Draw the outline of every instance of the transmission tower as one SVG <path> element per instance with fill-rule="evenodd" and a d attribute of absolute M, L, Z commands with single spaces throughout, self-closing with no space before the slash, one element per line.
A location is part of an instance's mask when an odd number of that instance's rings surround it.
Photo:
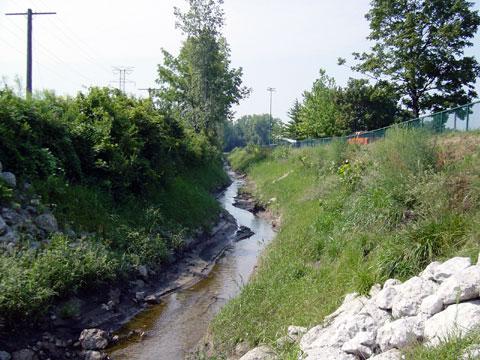
<path fill-rule="evenodd" d="M 131 74 L 132 73 L 134 68 L 132 67 L 113 67 L 113 70 L 114 74 L 118 74 L 118 80 L 112 81 L 113 82 L 118 82 L 118 89 L 124 93 L 125 93 L 125 83 L 134 84 L 136 83 L 134 81 L 126 80 L 126 76 Z"/>

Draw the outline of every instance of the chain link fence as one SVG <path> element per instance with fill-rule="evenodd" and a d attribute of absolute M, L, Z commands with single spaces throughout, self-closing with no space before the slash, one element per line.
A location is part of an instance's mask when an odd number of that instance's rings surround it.
<path fill-rule="evenodd" d="M 396 126 L 407 128 L 422 128 L 435 133 L 439 133 L 451 131 L 468 131 L 480 129 L 480 100 L 465 105 L 424 116 L 401 123 L 370 131 L 358 132 L 347 136 L 329 137 L 314 139 L 299 140 L 289 144 L 295 147 L 315 146 L 329 143 L 336 140 L 347 141 L 351 143 L 367 144 L 378 139 L 384 138 L 389 129 Z"/>

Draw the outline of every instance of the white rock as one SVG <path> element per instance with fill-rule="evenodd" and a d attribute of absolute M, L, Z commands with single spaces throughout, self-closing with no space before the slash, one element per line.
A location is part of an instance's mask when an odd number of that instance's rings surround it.
<path fill-rule="evenodd" d="M 343 314 L 348 314 L 353 315 L 358 313 L 369 300 L 369 299 L 364 296 L 361 296 L 357 293 L 352 293 L 346 295 L 342 304 L 335 312 L 325 317 L 325 322 L 330 322 L 334 320 L 338 315 Z"/>
<path fill-rule="evenodd" d="M 392 312 L 393 318 L 398 318 L 408 316 L 414 316 L 418 314 L 419 308 L 421 303 L 424 298 L 434 293 L 439 286 L 432 281 L 417 277 L 413 277 L 402 284 L 395 287 L 396 293 L 395 297 L 393 299 Z"/>
<path fill-rule="evenodd" d="M 441 264 L 441 262 L 435 261 L 431 263 L 420 273 L 420 275 L 419 276 L 427 280 L 434 280 L 434 275 L 436 271 Z"/>
<path fill-rule="evenodd" d="M 82 331 L 82 332 L 79 338 L 81 344 L 83 349 L 88 350 L 99 350 L 104 349 L 107 347 L 109 340 L 108 334 L 104 331 L 99 329 L 86 329 Z"/>
<path fill-rule="evenodd" d="M 392 349 L 377 355 L 370 358 L 370 360 L 399 360 L 404 359 L 404 357 L 401 352 L 397 349 Z"/>
<path fill-rule="evenodd" d="M 300 339 L 308 330 L 307 328 L 299 326 L 293 326 L 293 325 L 288 327 L 287 332 L 288 336 L 295 339 Z"/>
<path fill-rule="evenodd" d="M 420 306 L 420 313 L 427 315 L 427 317 L 430 317 L 443 310 L 443 300 L 436 294 L 432 294 L 423 299 L 423 300 Z"/>
<path fill-rule="evenodd" d="M 374 284 L 371 288 L 369 292 L 369 296 L 372 297 L 376 296 L 381 290 L 382 288 L 383 287 L 379 284 Z"/>
<path fill-rule="evenodd" d="M 472 345 L 466 349 L 462 355 L 461 360 L 475 360 L 480 359 L 480 345 Z"/>
<path fill-rule="evenodd" d="M 433 277 L 436 282 L 442 283 L 442 282 L 456 273 L 471 266 L 471 262 L 470 258 L 466 257 L 456 257 L 446 261 L 440 265 L 435 269 Z"/>
<path fill-rule="evenodd" d="M 276 344 L 277 348 L 282 348 L 290 344 L 292 344 L 296 342 L 296 340 L 288 335 L 284 335 L 286 336 L 281 337 L 276 340 Z"/>
<path fill-rule="evenodd" d="M 83 353 L 84 357 L 84 360 L 102 360 L 106 359 L 106 354 L 96 351 L 88 350 Z"/>
<path fill-rule="evenodd" d="M 319 348 L 328 347 L 342 348 L 343 344 L 356 336 L 359 332 L 366 331 L 375 331 L 377 327 L 375 320 L 370 316 L 366 314 L 359 314 L 352 316 L 348 314 L 338 316 L 328 327 L 316 327 L 308 331 L 302 338 L 300 342 L 300 348 L 305 354 L 317 353 Z"/>
<path fill-rule="evenodd" d="M 370 357 L 373 353 L 372 347 L 375 345 L 375 341 L 376 335 L 375 333 L 370 331 L 371 332 L 360 332 L 353 338 L 345 343 L 344 344 L 341 349 L 345 352 L 351 354 L 356 355 L 362 358 L 366 358 Z"/>
<path fill-rule="evenodd" d="M 367 302 L 363 308 L 362 308 L 358 314 L 363 315 L 367 315 L 371 317 L 375 322 L 377 327 L 383 326 L 386 322 L 389 322 L 393 320 L 393 319 L 389 312 L 378 307 L 375 302 L 372 300 L 368 302 Z"/>
<path fill-rule="evenodd" d="M 401 284 L 401 281 L 396 279 L 389 279 L 385 281 L 383 288 L 386 288 L 396 286 Z"/>
<path fill-rule="evenodd" d="M 9 360 L 11 359 L 11 355 L 8 352 L 4 351 L 0 351 L 0 360 Z M 0 172 L 1 170 L 1 162 L 0 164 Z"/>
<path fill-rule="evenodd" d="M 1 172 L 0 175 L 0 179 L 1 179 L 11 187 L 16 187 L 16 178 L 14 174 L 10 172 Z"/>
<path fill-rule="evenodd" d="M 452 304 L 458 302 L 477 298 L 479 297 L 480 277 L 480 267 L 475 265 L 459 271 L 455 274 L 444 281 L 439 288 L 437 293 L 438 297 L 442 299 L 444 305 Z"/>
<path fill-rule="evenodd" d="M 264 345 L 262 345 L 251 350 L 241 357 L 240 360 L 272 360 L 277 359 L 277 356 L 276 356 L 274 351 L 269 347 Z"/>
<path fill-rule="evenodd" d="M 388 310 L 392 309 L 393 304 L 393 300 L 395 296 L 397 293 L 395 286 L 387 286 L 389 287 L 385 287 L 374 297 L 375 305 L 381 309 Z"/>
<path fill-rule="evenodd" d="M 450 305 L 443 311 L 426 320 L 425 325 L 424 336 L 429 346 L 436 346 L 449 337 L 463 337 L 472 329 L 477 328 L 480 323 L 480 301 L 476 300 L 463 303 Z"/>
<path fill-rule="evenodd" d="M 146 295 L 144 291 L 140 291 L 135 293 L 135 299 L 139 301 L 141 301 L 145 299 L 145 295 Z"/>
<path fill-rule="evenodd" d="M 422 324 L 422 319 L 418 317 L 405 317 L 386 324 L 378 329 L 376 341 L 382 351 L 383 352 L 395 348 L 400 349 L 414 343 L 419 339 L 421 339 L 423 331 Z"/>
<path fill-rule="evenodd" d="M 307 360 L 357 360 L 356 356 L 346 353 L 338 348 L 332 347 L 323 347 L 315 350 L 308 354 L 305 358 Z"/>

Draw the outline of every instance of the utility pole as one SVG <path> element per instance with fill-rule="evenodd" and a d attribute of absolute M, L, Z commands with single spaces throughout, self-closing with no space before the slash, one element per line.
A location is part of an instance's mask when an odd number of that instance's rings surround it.
<path fill-rule="evenodd" d="M 130 75 L 133 71 L 133 67 L 115 67 L 114 66 L 113 71 L 116 75 L 117 72 L 119 76 L 118 82 L 118 86 L 119 90 L 125 93 L 125 84 L 128 83 L 132 83 L 134 84 L 135 82 L 126 80 L 126 75 Z M 117 81 L 112 81 L 115 82 Z"/>
<path fill-rule="evenodd" d="M 271 142 L 272 138 L 273 125 L 272 108 L 273 94 L 276 90 L 276 89 L 272 87 L 268 87 L 267 90 L 270 94 L 270 137 L 269 142 Z"/>
<path fill-rule="evenodd" d="M 34 12 L 29 8 L 26 13 L 7 13 L 4 15 L 11 16 L 17 16 L 21 15 L 23 16 L 27 15 L 27 68 L 26 93 L 27 97 L 30 97 L 32 93 L 32 55 L 33 57 L 32 50 L 32 21 L 34 15 L 55 15 L 57 12 Z"/>

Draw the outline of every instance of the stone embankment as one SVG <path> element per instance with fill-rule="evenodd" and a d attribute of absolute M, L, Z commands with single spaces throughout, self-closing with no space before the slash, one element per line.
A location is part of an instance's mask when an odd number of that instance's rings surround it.
<path fill-rule="evenodd" d="M 323 323 L 309 329 L 289 326 L 288 335 L 278 340 L 276 345 L 281 346 L 286 342 L 298 342 L 302 353 L 300 359 L 319 360 L 356 360 L 361 359 L 384 360 L 398 360 L 403 358 L 402 349 L 420 343 L 430 347 L 436 347 L 449 338 L 466 336 L 469 332 L 480 327 L 480 263 L 472 264 L 470 258 L 456 257 L 443 262 L 433 262 L 420 274 L 404 282 L 394 279 L 389 279 L 382 285 L 378 284 L 373 286 L 368 296 L 353 293 L 346 296 L 342 304 L 336 311 L 325 318 Z M 252 350 L 243 356 L 242 360 L 264 360 L 277 358 L 272 349 L 262 346 Z M 469 348 L 463 355 L 464 359 L 480 358 L 480 346 Z"/>
<path fill-rule="evenodd" d="M 17 189 L 17 183 L 16 176 L 12 173 L 7 171 L 3 171 L 3 167 L 0 162 L 0 181 L 12 191 L 12 201 L 10 201 L 8 206 L 0 204 L 0 250 L 12 252 L 18 246 L 20 242 L 24 245 L 28 244 L 31 248 L 38 248 L 42 242 L 46 242 L 51 234 L 59 231 L 57 221 L 48 208 L 42 205 L 39 198 L 31 192 L 31 185 L 27 183 L 23 183 L 21 189 Z"/>

